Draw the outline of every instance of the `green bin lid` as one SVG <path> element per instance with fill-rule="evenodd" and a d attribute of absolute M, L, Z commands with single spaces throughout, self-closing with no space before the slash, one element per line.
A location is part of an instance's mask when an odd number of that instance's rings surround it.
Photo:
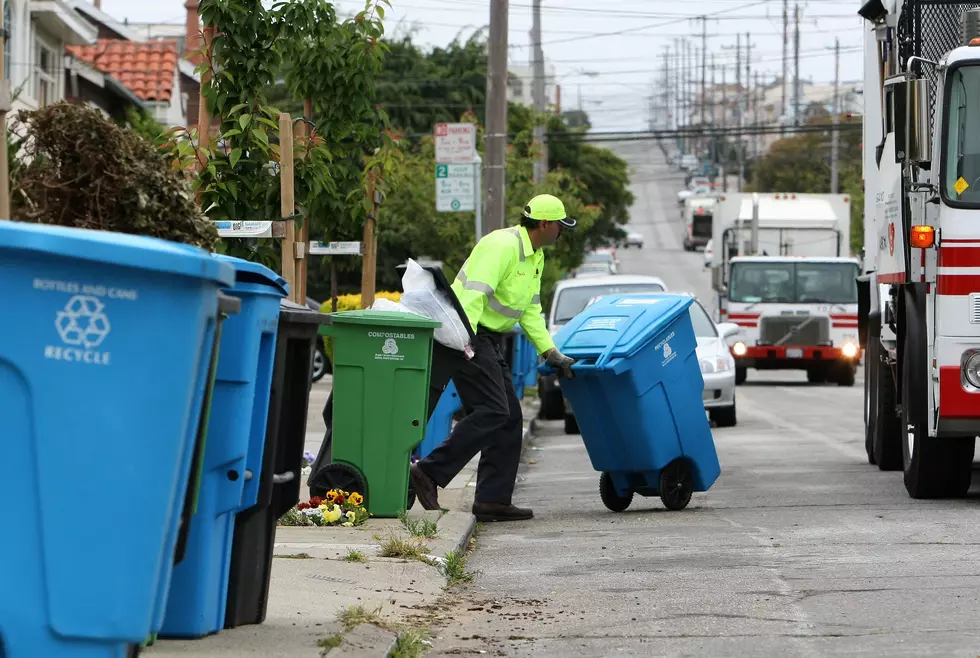
<path fill-rule="evenodd" d="M 364 310 L 353 310 L 329 314 L 333 324 L 352 324 L 376 326 L 426 328 L 435 328 L 442 326 L 440 322 L 413 313 L 390 311 Z"/>

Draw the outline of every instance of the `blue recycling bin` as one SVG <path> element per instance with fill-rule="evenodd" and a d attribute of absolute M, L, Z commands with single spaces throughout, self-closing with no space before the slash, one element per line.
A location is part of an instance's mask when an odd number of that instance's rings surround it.
<path fill-rule="evenodd" d="M 635 493 L 645 496 L 659 496 L 668 509 L 684 509 L 695 491 L 708 491 L 720 474 L 720 467 L 702 398 L 704 384 L 696 352 L 697 342 L 689 312 L 693 296 L 654 293 L 606 296 L 580 313 L 554 336 L 557 347 L 578 362 L 572 368 L 575 378 L 561 380 L 562 394 L 569 400 L 594 468 L 600 472 L 600 495 L 607 508 L 616 512 L 627 509 Z M 542 365 L 541 372 L 553 371 L 546 365 Z"/>
<path fill-rule="evenodd" d="M 234 269 L 202 250 L 152 238 L 107 232 L 0 221 L 0 283 L 13 321 L 0 324 L 0 446 L 0 497 L 15 514 L 7 514 L 3 536 L 17 540 L 0 542 L 0 653 L 5 658 L 52 656 L 95 658 L 126 656 L 129 645 L 141 643 L 151 631 L 158 595 L 170 582 L 175 546 L 218 317 L 218 289 L 234 282 Z"/>
<path fill-rule="evenodd" d="M 185 557 L 174 569 L 164 618 L 159 629 L 160 637 L 198 638 L 217 632 L 224 626 L 236 513 L 256 505 L 265 441 L 281 299 L 288 295 L 288 286 L 282 278 L 262 265 L 226 256 L 214 257 L 235 267 L 235 284 L 223 291 L 241 299 L 241 312 L 225 321 L 220 338 L 218 363 L 205 448 L 197 512 L 192 516 Z"/>
<path fill-rule="evenodd" d="M 425 429 L 424 437 L 416 449 L 415 456 L 420 460 L 426 457 L 448 437 L 452 429 L 453 416 L 463 407 L 457 392 L 454 383 L 450 380 L 439 399 L 430 417 Z"/>
<path fill-rule="evenodd" d="M 524 368 L 524 388 L 537 386 L 537 378 L 538 374 L 537 369 L 539 358 L 536 347 L 530 341 L 526 334 L 522 332 L 521 337 L 522 343 L 524 347 L 523 358 L 525 363 Z"/>

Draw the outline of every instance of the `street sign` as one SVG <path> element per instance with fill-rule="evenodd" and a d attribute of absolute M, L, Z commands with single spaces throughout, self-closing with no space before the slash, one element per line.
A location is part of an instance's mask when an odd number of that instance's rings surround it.
<path fill-rule="evenodd" d="M 470 212 L 475 210 L 475 195 L 474 164 L 436 164 L 436 212 Z"/>
<path fill-rule="evenodd" d="M 341 242 L 330 242 L 310 241 L 309 246 L 309 255 L 362 255 L 361 242 L 357 241 Z"/>
<path fill-rule="evenodd" d="M 476 124 L 464 123 L 440 123 L 435 125 L 435 152 L 436 162 L 440 164 L 471 164 L 476 154 Z"/>
<path fill-rule="evenodd" d="M 215 222 L 219 237 L 250 238 L 268 238 L 275 237 L 273 234 L 273 221 L 218 221 Z"/>

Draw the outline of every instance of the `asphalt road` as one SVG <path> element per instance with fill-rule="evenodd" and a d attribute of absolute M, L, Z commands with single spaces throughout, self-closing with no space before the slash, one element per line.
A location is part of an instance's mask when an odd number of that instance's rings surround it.
<path fill-rule="evenodd" d="M 598 499 L 598 476 L 592 468 L 580 437 L 563 435 L 561 423 L 547 423 L 521 472 L 516 502 L 534 507 L 536 518 L 529 522 L 489 525 L 481 532 L 469 566 L 479 573 L 472 584 L 464 586 L 447 625 L 438 627 L 430 656 L 470 655 L 545 656 L 971 656 L 980 656 L 980 501 L 912 501 L 906 494 L 899 473 L 884 473 L 867 463 L 863 447 L 862 372 L 853 388 L 807 385 L 803 374 L 750 372 L 747 384 L 738 388 L 738 427 L 713 430 L 723 473 L 709 493 L 696 494 L 687 510 L 669 513 L 657 499 L 636 498 L 627 513 L 613 514 Z M 692 290 L 710 304 L 710 283 L 699 254 L 683 252 L 675 195 L 683 182 L 647 144 L 615 146 L 634 165 L 634 227 L 646 235 L 645 249 L 620 252 L 625 273 L 659 274 L 673 290 Z"/>

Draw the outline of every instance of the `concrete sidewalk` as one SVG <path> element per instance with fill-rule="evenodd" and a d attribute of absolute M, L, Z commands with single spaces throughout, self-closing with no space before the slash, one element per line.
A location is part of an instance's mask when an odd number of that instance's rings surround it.
<path fill-rule="evenodd" d="M 396 633 L 367 623 L 346 631 L 337 617 L 347 606 L 359 606 L 367 613 L 376 612 L 386 625 L 398 625 L 422 606 L 434 604 L 443 593 L 448 581 L 441 565 L 447 553 L 466 554 L 476 519 L 471 515 L 478 455 L 445 490 L 440 490 L 440 503 L 446 512 L 425 512 L 417 502 L 408 519 L 427 519 L 436 523 L 435 538 L 414 538 L 399 519 L 372 519 L 358 528 L 277 527 L 267 618 L 263 624 L 227 630 L 203 639 L 185 641 L 161 640 L 145 650 L 144 655 L 156 657 L 181 656 L 256 656 L 291 658 L 315 658 L 321 655 L 384 658 L 396 641 Z M 320 414 L 330 390 L 330 375 L 313 386 L 309 412 L 306 450 L 317 453 L 325 428 Z M 401 539 L 424 547 L 423 559 L 380 557 L 383 542 L 396 549 Z M 537 415 L 537 399 L 525 401 L 525 441 L 529 437 L 531 420 Z M 305 485 L 301 495 L 309 496 Z"/>

